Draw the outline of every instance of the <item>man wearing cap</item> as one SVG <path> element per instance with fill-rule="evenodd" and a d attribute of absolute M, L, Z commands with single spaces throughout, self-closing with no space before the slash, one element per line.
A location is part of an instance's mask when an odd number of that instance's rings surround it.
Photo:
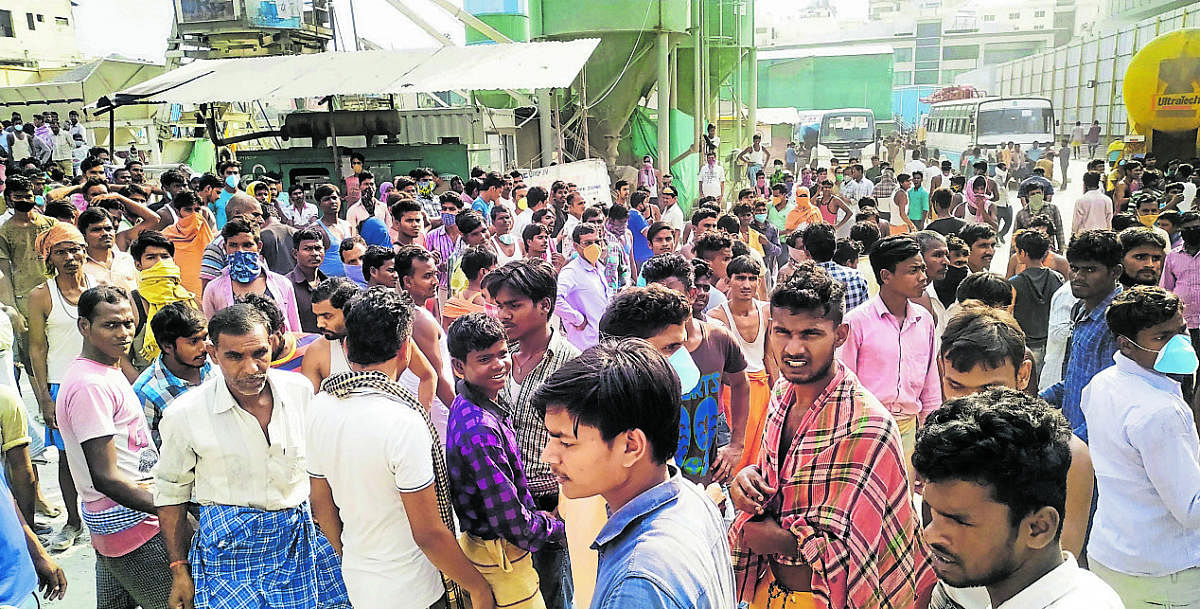
<path fill-rule="evenodd" d="M 675 243 L 679 243 L 680 237 L 684 227 L 684 220 L 683 213 L 677 201 L 677 192 L 673 186 L 669 185 L 662 186 L 659 198 L 659 202 L 661 206 L 660 216 L 662 221 L 670 226 L 674 232 Z"/>

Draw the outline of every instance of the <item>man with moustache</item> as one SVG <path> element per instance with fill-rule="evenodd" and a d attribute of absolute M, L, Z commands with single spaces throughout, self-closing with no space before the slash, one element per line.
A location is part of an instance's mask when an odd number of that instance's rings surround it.
<path fill-rule="evenodd" d="M 346 304 L 362 293 L 362 289 L 349 278 L 336 277 L 323 280 L 312 292 L 312 311 L 316 319 L 317 331 L 323 335 L 310 345 L 302 366 L 301 371 L 311 382 L 315 391 L 319 390 L 321 383 L 330 376 L 351 370 L 343 342 L 346 335 L 344 311 Z"/>
<path fill-rule="evenodd" d="M 1123 273 L 1119 281 L 1126 290 L 1138 285 L 1158 286 L 1162 276 L 1168 244 L 1154 229 L 1139 226 L 1124 229 L 1117 235 L 1121 245 Z"/>
<path fill-rule="evenodd" d="M 923 498 L 933 517 L 924 531 L 932 565 L 942 583 L 958 587 L 985 587 L 991 607 L 1051 608 L 1055 607 L 1122 608 L 1121 598 L 1097 576 L 1079 567 L 1073 554 L 1063 550 L 1060 540 L 1067 499 L 1068 468 L 1071 464 L 1070 427 L 1061 415 L 1036 398 L 1007 387 L 951 400 L 930 416 L 918 437 L 912 462 L 924 481 Z"/>
<path fill-rule="evenodd" d="M 922 604 L 936 580 L 921 544 L 918 518 L 911 502 L 898 427 L 893 417 L 834 356 L 850 331 L 843 321 L 844 288 L 822 269 L 808 262 L 772 293 L 770 331 L 782 378 L 775 388 L 757 463 L 741 470 L 731 486 L 731 498 L 740 512 L 729 531 L 739 600 L 770 607 L 912 607 Z M 774 578 L 762 578 L 768 568 Z"/>
<path fill-rule="evenodd" d="M 161 456 L 154 470 L 154 500 L 162 526 L 172 578 L 170 601 L 172 607 L 210 606 L 283 607 L 292 608 L 349 607 L 338 558 L 329 542 L 318 532 L 307 507 L 309 488 L 305 466 L 305 421 L 312 390 L 303 377 L 272 369 L 269 322 L 254 306 L 238 302 L 215 313 L 209 323 L 209 353 L 222 372 L 175 402 L 159 424 L 162 438 Z M 188 503 L 199 504 L 198 526 L 193 530 L 188 517 Z"/>

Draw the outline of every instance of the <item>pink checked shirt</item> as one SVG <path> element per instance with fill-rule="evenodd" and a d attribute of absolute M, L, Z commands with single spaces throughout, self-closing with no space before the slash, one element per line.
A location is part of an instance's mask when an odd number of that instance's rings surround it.
<path fill-rule="evenodd" d="M 1166 257 L 1161 282 L 1161 287 L 1175 293 L 1183 303 L 1183 315 L 1188 328 L 1192 329 L 1200 327 L 1200 252 L 1194 257 L 1184 249 L 1169 252 Z"/>
<path fill-rule="evenodd" d="M 858 377 L 863 386 L 895 416 L 923 416 L 940 407 L 942 401 L 939 375 L 935 359 L 935 325 L 931 314 L 924 308 L 912 302 L 908 302 L 906 318 L 900 322 L 888 310 L 879 296 L 875 295 L 846 315 L 845 320 L 849 327 L 849 336 L 841 348 L 840 361 Z"/>

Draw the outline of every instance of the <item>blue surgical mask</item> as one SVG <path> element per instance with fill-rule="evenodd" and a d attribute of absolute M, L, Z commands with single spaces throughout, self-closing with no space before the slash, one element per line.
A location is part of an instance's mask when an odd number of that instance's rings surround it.
<path fill-rule="evenodd" d="M 35 198 L 35 205 L 40 208 L 44 208 L 46 203 L 45 197 L 41 195 L 37 195 Z"/>
<path fill-rule="evenodd" d="M 228 257 L 229 272 L 230 278 L 239 283 L 249 283 L 253 281 L 261 275 L 261 268 L 259 255 L 257 252 L 237 251 Z"/>
<path fill-rule="evenodd" d="M 455 224 L 456 214 L 444 212 L 442 212 L 441 217 L 442 224 L 445 226 L 450 226 Z"/>
<path fill-rule="evenodd" d="M 1200 363 L 1189 337 L 1181 334 L 1173 337 L 1160 349 L 1153 368 L 1157 371 L 1164 374 L 1172 374 L 1189 375 L 1195 372 Z M 1155 352 L 1154 350 L 1147 349 L 1130 340 L 1131 344 L 1144 351 Z"/>
<path fill-rule="evenodd" d="M 226 186 L 232 189 L 236 189 L 238 185 L 240 176 L 237 174 L 231 174 L 225 178 L 225 182 Z"/>
<path fill-rule="evenodd" d="M 500 242 L 505 245 L 512 245 L 515 241 L 514 237 L 510 234 L 502 234 L 497 236 L 497 238 Z"/>
<path fill-rule="evenodd" d="M 763 213 L 764 214 L 755 214 L 754 216 L 754 220 L 761 223 L 766 221 L 767 219 L 767 214 Z"/>
<path fill-rule="evenodd" d="M 686 395 L 692 392 L 700 380 L 700 372 L 692 357 L 685 347 L 682 346 L 668 358 L 668 362 L 676 372 L 679 377 L 682 395 Z"/>

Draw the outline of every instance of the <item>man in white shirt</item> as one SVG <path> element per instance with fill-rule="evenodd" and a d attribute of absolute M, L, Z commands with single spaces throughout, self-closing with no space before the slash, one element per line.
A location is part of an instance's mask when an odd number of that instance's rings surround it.
<path fill-rule="evenodd" d="M 678 194 L 673 186 L 668 185 L 663 187 L 659 197 L 659 202 L 662 207 L 661 216 L 661 221 L 669 225 L 674 232 L 675 243 L 679 243 L 685 224 L 682 210 L 679 205 L 677 200 Z"/>
<path fill-rule="evenodd" d="M 395 607 L 432 608 L 449 594 L 459 598 L 452 582 L 458 582 L 470 592 L 473 607 L 492 607 L 492 593 L 487 583 L 463 553 L 455 539 L 448 480 L 441 441 L 426 412 L 413 394 L 395 382 L 408 363 L 414 306 L 407 294 L 377 286 L 352 302 L 346 316 L 347 329 L 346 344 L 350 370 L 332 375 L 322 385 L 322 393 L 313 399 L 306 435 L 313 511 L 328 539 L 343 557 L 342 571 L 352 604 L 356 609 L 379 609 Z"/>
<path fill-rule="evenodd" d="M 1155 607 L 1192 606 L 1200 596 L 1200 448 L 1192 410 L 1183 398 L 1180 385 L 1167 374 L 1191 375 L 1197 368 L 1197 357 L 1190 343 L 1179 297 L 1156 286 L 1137 286 L 1117 296 L 1106 311 L 1106 321 L 1119 346 L 1114 365 L 1096 374 L 1082 392 L 1081 408 L 1086 419 L 1099 499 L 1087 550 L 1090 568 L 1117 591 L 1127 608 L 1136 609 Z"/>
<path fill-rule="evenodd" d="M 73 161 L 74 141 L 71 134 L 61 129 L 60 125 L 56 120 L 50 123 L 50 127 L 52 135 L 52 154 L 51 158 L 53 162 L 63 173 L 68 180 L 74 176 Z"/>
<path fill-rule="evenodd" d="M 855 206 L 861 198 L 872 197 L 875 185 L 871 181 L 866 179 L 864 175 L 864 167 L 860 164 L 854 164 L 847 168 L 847 178 L 843 183 L 841 187 L 841 196 Z"/>
<path fill-rule="evenodd" d="M 717 155 L 715 151 L 709 151 L 706 156 L 706 163 L 702 165 L 699 171 L 699 184 L 700 196 L 711 196 L 715 197 L 720 201 L 724 201 L 725 183 L 725 173 L 724 168 L 717 163 Z"/>
<path fill-rule="evenodd" d="M 272 369 L 268 320 L 251 305 L 238 303 L 218 311 L 209 321 L 209 354 L 222 371 L 175 401 L 160 421 L 161 456 L 154 470 L 154 502 L 158 509 L 172 577 L 170 606 L 177 607 L 193 599 L 195 606 L 348 606 L 337 555 L 325 537 L 319 534 L 306 506 L 309 494 L 306 471 L 304 427 L 312 391 L 303 375 Z M 188 520 L 188 502 L 201 506 L 194 534 Z"/>
<path fill-rule="evenodd" d="M 951 400 L 929 415 L 916 443 L 912 463 L 923 484 L 923 499 L 932 516 L 923 533 L 938 580 L 953 587 L 985 586 L 992 606 L 998 609 L 1073 608 L 1120 609 L 1122 600 L 1095 575 L 1079 567 L 1075 557 L 1061 549 L 1060 538 L 1066 502 L 1067 473 L 1071 462 L 1071 428 L 1063 416 L 1039 399 L 1011 388 L 999 388 Z M 940 587 L 935 589 L 930 608 L 957 607 L 943 595 Z"/>
<path fill-rule="evenodd" d="M 924 177 L 928 172 L 928 168 L 926 164 L 919 159 L 920 150 L 916 149 L 911 151 L 911 159 L 904 165 L 903 172 L 911 175 L 915 172 L 920 172 Z"/>

